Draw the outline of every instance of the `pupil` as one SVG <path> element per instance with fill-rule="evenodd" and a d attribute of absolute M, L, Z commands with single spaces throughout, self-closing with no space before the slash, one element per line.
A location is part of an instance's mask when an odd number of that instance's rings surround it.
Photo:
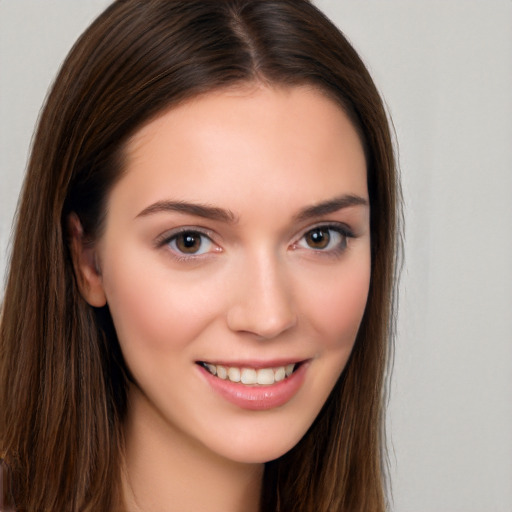
<path fill-rule="evenodd" d="M 196 240 L 194 236 L 192 235 L 186 235 L 184 238 L 184 242 L 186 247 L 192 247 L 196 244 Z"/>

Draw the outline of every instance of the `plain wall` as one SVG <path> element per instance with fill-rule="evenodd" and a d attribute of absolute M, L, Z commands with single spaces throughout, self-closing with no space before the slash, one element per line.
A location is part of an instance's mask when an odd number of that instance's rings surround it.
<path fill-rule="evenodd" d="M 316 4 L 330 16 L 360 51 L 387 103 L 397 132 L 405 202 L 405 263 L 401 284 L 399 326 L 388 422 L 394 502 L 392 510 L 399 512 L 512 512 L 512 200 L 512 2 L 464 0 L 383 0 L 317 0 Z M 48 87 L 75 38 L 108 2 L 97 0 L 0 0 L 0 276 L 5 269 L 11 225 L 35 122 Z"/>

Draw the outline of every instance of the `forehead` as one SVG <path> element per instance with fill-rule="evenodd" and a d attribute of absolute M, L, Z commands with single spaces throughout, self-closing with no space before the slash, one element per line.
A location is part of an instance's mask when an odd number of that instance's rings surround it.
<path fill-rule="evenodd" d="M 366 182 L 366 164 L 362 145 L 356 130 L 346 115 L 336 103 L 315 89 L 306 87 L 278 88 L 252 86 L 213 92 L 197 97 L 169 110 L 140 129 L 126 145 L 125 174 L 113 191 L 114 197 L 118 188 L 122 188 L 133 205 L 142 208 L 169 195 L 178 200 L 196 200 L 233 208 L 242 207 L 257 197 L 260 205 L 292 202 L 292 198 L 309 203 L 321 202 L 329 195 L 351 193 L 367 197 Z M 228 193 L 231 205 L 222 205 Z"/>

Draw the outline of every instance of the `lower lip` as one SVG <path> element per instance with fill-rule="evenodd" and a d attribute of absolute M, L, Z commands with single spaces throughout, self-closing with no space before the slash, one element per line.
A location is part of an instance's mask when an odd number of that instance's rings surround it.
<path fill-rule="evenodd" d="M 235 383 L 228 380 L 224 380 L 214 376 L 203 367 L 199 366 L 197 367 L 212 389 L 229 402 L 242 409 L 258 411 L 259 410 L 266 410 L 282 406 L 291 400 L 299 390 L 304 381 L 308 363 L 303 363 L 288 377 L 272 385 L 264 386 L 254 386 Z"/>

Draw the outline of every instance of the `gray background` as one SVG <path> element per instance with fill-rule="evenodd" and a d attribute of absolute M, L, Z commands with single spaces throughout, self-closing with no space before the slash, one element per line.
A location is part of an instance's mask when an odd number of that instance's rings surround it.
<path fill-rule="evenodd" d="M 338 24 L 365 59 L 389 107 L 397 133 L 405 199 L 406 227 L 405 266 L 401 284 L 399 329 L 389 418 L 391 467 L 395 512 L 512 512 L 512 1 L 428 0 L 317 0 L 317 4 Z M 0 0 L 0 276 L 5 269 L 12 220 L 35 121 L 47 90 L 61 62 L 76 37 L 108 2 L 103 0 Z"/>

